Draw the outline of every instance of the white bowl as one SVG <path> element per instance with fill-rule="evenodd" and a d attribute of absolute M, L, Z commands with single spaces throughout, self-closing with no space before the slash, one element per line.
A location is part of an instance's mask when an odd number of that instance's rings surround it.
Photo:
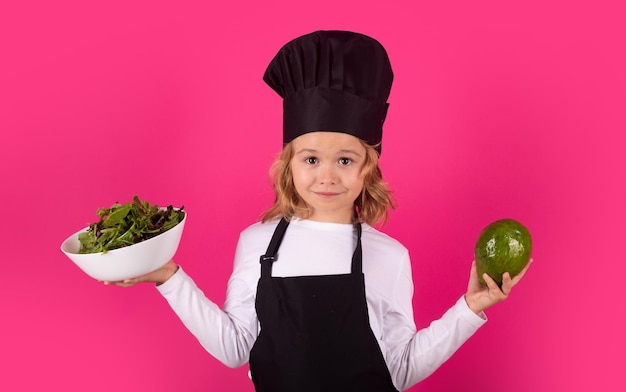
<path fill-rule="evenodd" d="M 105 253 L 78 254 L 80 244 L 77 236 L 88 229 L 85 228 L 73 234 L 62 243 L 61 251 L 68 257 L 82 270 L 88 275 L 97 280 L 115 282 L 140 276 L 156 270 L 171 260 L 178 248 L 187 216 L 186 211 L 183 220 L 172 228 L 150 239 L 125 247 L 112 250 Z"/>

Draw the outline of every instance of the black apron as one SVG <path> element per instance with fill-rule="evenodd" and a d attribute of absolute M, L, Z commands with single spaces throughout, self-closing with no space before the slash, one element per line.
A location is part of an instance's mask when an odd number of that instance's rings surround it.
<path fill-rule="evenodd" d="M 256 310 L 260 325 L 260 333 L 250 353 L 250 368 L 256 392 L 344 392 L 348 391 L 371 392 L 396 392 L 380 348 L 370 327 L 362 269 L 361 226 L 357 225 L 357 245 L 352 258 L 351 274 L 290 277 L 271 277 L 272 265 L 289 222 L 282 219 L 276 228 L 265 255 L 261 256 L 261 276 L 258 283 L 256 301 Z"/>

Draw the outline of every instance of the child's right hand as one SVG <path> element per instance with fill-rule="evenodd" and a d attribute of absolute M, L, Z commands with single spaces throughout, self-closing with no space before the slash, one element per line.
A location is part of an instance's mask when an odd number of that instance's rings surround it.
<path fill-rule="evenodd" d="M 167 281 L 178 269 L 178 265 L 173 262 L 173 260 L 169 260 L 165 265 L 154 271 L 144 275 L 135 278 L 123 280 L 124 281 L 111 282 L 105 281 L 104 284 L 107 285 L 115 285 L 121 287 L 130 287 L 135 285 L 139 283 L 156 283 L 157 286 Z"/>

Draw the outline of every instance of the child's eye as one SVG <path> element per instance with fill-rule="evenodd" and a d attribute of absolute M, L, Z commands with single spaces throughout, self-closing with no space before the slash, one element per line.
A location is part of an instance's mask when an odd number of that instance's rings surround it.
<path fill-rule="evenodd" d="M 314 165 L 314 164 L 318 163 L 318 159 L 315 157 L 307 157 L 305 160 L 306 163 L 310 165 Z"/>
<path fill-rule="evenodd" d="M 341 165 L 348 165 L 352 163 L 352 159 L 343 157 L 345 158 L 339 158 L 338 163 Z"/>

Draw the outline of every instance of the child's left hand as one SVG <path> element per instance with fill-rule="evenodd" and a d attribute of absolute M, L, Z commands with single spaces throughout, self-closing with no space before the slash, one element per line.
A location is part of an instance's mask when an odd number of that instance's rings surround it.
<path fill-rule="evenodd" d="M 503 274 L 502 285 L 501 289 L 488 274 L 482 275 L 488 287 L 483 286 L 480 281 L 477 273 L 476 262 L 473 261 L 470 274 L 467 291 L 465 295 L 465 299 L 470 309 L 477 314 L 498 303 L 506 299 L 510 294 L 512 289 L 522 278 L 532 263 L 532 258 L 522 271 L 513 278 L 511 278 L 508 272 Z"/>

